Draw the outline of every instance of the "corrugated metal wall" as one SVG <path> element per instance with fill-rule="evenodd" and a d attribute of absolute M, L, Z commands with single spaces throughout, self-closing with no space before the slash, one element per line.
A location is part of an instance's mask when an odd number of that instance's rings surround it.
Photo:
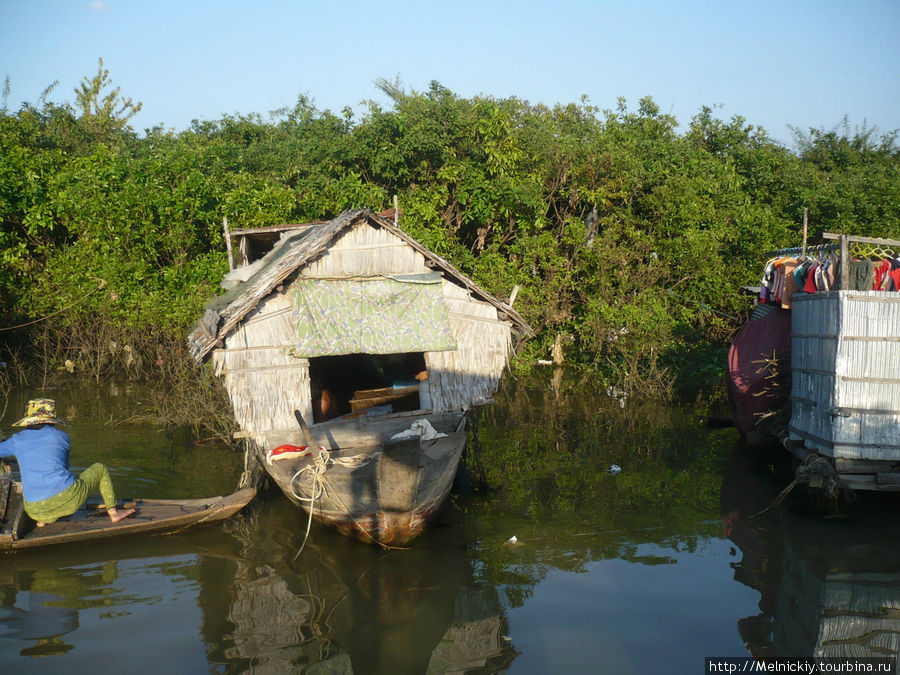
<path fill-rule="evenodd" d="M 900 292 L 833 291 L 835 292 L 795 295 L 792 312 L 792 412 L 789 435 L 826 456 L 849 459 L 900 460 Z"/>

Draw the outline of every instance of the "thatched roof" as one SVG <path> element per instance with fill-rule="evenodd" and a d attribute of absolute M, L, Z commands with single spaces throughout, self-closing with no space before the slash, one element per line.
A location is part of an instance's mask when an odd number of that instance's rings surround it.
<path fill-rule="evenodd" d="M 509 322 L 519 336 L 529 336 L 531 329 L 518 313 L 507 304 L 490 295 L 449 263 L 421 245 L 389 220 L 376 215 L 366 208 L 344 212 L 329 222 L 304 226 L 283 237 L 272 251 L 259 261 L 259 267 L 247 280 L 210 302 L 188 339 L 192 356 L 198 361 L 202 360 L 266 297 L 300 270 L 327 252 L 330 246 L 342 233 L 363 220 L 390 232 L 424 256 L 429 267 L 442 271 L 445 277 L 464 288 L 475 297 L 496 307 L 501 318 Z"/>

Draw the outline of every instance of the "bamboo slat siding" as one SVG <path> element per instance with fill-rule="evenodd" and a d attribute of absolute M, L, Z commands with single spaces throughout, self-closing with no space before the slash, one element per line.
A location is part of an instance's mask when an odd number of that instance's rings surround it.
<path fill-rule="evenodd" d="M 297 425 L 293 410 L 300 410 L 306 419 L 312 420 L 308 361 L 291 356 L 283 346 L 291 344 L 293 336 L 292 315 L 284 309 L 292 310 L 289 295 L 282 291 L 267 298 L 226 338 L 224 349 L 214 352 L 215 373 L 224 375 L 224 383 L 232 402 L 236 420 L 242 430 L 255 434 L 274 428 L 289 428 Z"/>
<path fill-rule="evenodd" d="M 791 438 L 800 439 L 824 455 L 843 459 L 900 460 L 900 341 L 900 292 L 882 292 L 834 291 L 830 292 L 795 296 L 792 311 L 792 415 L 790 425 Z"/>
<path fill-rule="evenodd" d="M 339 277 L 385 275 L 411 273 L 424 273 L 428 271 L 423 255 L 385 229 L 372 227 L 365 222 L 359 222 L 350 227 L 336 239 L 325 254 L 305 267 L 301 272 L 302 276 L 319 277 Z"/>
<path fill-rule="evenodd" d="M 896 660 L 900 651 L 900 576 L 876 557 L 868 557 L 858 548 L 826 544 L 819 546 L 786 546 L 777 588 L 771 590 L 770 601 L 774 602 L 772 635 L 776 638 L 776 650 L 788 654 L 806 654 L 816 657 L 838 658 L 888 656 Z"/>
<path fill-rule="evenodd" d="M 450 314 L 449 321 L 458 346 L 456 351 L 427 353 L 426 358 L 433 409 L 443 411 L 464 409 L 475 402 L 489 399 L 495 392 L 511 351 L 510 327 L 498 321 L 496 308 L 488 304 L 472 299 L 465 290 L 445 280 L 443 290 Z"/>

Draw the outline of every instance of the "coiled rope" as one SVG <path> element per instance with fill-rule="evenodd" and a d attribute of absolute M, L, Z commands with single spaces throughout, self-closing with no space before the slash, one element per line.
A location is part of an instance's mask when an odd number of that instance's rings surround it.
<path fill-rule="evenodd" d="M 383 548 L 393 549 L 401 547 L 392 547 L 380 542 L 370 535 L 354 516 L 336 491 L 329 492 L 330 485 L 325 475 L 327 470 L 333 466 L 340 466 L 348 468 L 355 468 L 366 464 L 378 458 L 383 453 L 380 451 L 369 454 L 359 454 L 348 457 L 332 458 L 330 452 L 320 445 L 318 451 L 313 458 L 313 462 L 303 467 L 294 473 L 289 484 L 292 495 L 299 501 L 308 503 L 308 522 L 303 542 L 293 559 L 296 560 L 302 552 L 307 542 L 311 528 L 315 504 L 322 496 L 330 495 L 337 499 L 340 504 L 357 525 L 362 533 Z M 299 494 L 295 488 L 295 482 L 308 472 L 312 474 L 310 496 L 306 497 Z"/>

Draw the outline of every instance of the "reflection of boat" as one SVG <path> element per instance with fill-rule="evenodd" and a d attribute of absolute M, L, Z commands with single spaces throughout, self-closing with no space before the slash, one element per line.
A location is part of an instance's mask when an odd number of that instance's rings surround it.
<path fill-rule="evenodd" d="M 137 535 L 171 534 L 214 525 L 232 516 L 249 503 L 255 495 L 255 489 L 245 488 L 225 497 L 220 496 L 201 499 L 173 500 L 142 499 L 137 501 L 138 512 L 133 516 L 114 525 L 106 516 L 105 511 L 96 508 L 84 508 L 69 516 L 38 529 L 24 511 L 20 483 L 0 478 L 0 550 L 16 550 Z"/>
<path fill-rule="evenodd" d="M 190 649 L 192 631 L 186 629 L 195 626 L 196 595 L 188 590 L 194 586 L 200 559 L 221 559 L 233 567 L 240 559 L 235 540 L 220 528 L 207 528 L 176 537 L 139 537 L 110 539 L 101 546 L 86 545 L 58 546 L 21 551 L 0 556 L 0 661 L 3 672 L 86 672 L 105 658 L 127 650 L 131 670 L 143 671 L 142 664 L 155 664 L 164 653 L 170 670 L 195 671 L 198 667 L 184 667 L 180 660 Z M 48 657 L 65 654 L 65 667 L 56 667 L 27 657 Z M 228 525 L 243 521 L 243 517 L 230 519 Z M 221 585 L 214 592 L 225 594 Z M 149 621 L 156 627 L 148 632 Z"/>
<path fill-rule="evenodd" d="M 304 532 L 296 532 L 296 523 L 302 520 L 284 499 L 262 499 L 251 520 L 242 518 L 230 531 L 243 542 L 242 557 L 236 563 L 219 557 L 202 560 L 200 606 L 204 615 L 203 637 L 210 650 L 210 661 L 240 672 L 252 668 L 256 672 L 388 672 L 411 673 L 440 672 L 497 672 L 512 662 L 518 653 L 509 640 L 505 613 L 495 587 L 473 581 L 472 563 L 462 527 L 441 526 L 455 513 L 447 509 L 425 542 L 401 552 L 362 546 L 328 531 L 307 546 L 300 561 L 293 558 Z"/>
<path fill-rule="evenodd" d="M 416 242 L 393 222 L 365 210 L 346 212 L 326 223 L 235 231 L 243 265 L 225 277 L 229 292 L 211 302 L 189 338 L 191 352 L 198 361 L 210 356 L 226 387 L 249 452 L 291 500 L 326 523 L 366 541 L 389 545 L 403 544 L 416 537 L 447 496 L 464 446 L 463 412 L 493 396 L 512 349 L 512 339 L 531 331 L 511 306 L 487 293 L 448 263 Z M 275 460 L 271 453 L 284 446 L 324 448 L 310 456 Z M 257 260 L 252 259 L 279 231 L 282 236 L 271 250 Z M 311 440 L 299 430 L 295 414 L 311 423 Z M 447 436 L 433 439 L 433 431 Z M 395 435 L 408 432 L 402 442 Z"/>
<path fill-rule="evenodd" d="M 758 466 L 746 463 L 746 456 L 734 459 L 721 488 L 722 511 L 728 537 L 741 549 L 742 559 L 735 567 L 735 579 L 760 592 L 760 615 L 740 619 L 737 627 L 751 655 L 755 657 L 889 657 L 895 665 L 900 661 L 900 540 L 892 513 L 878 508 L 887 496 L 868 495 L 883 500 L 877 505 L 874 498 L 852 510 L 845 521 L 812 519 L 782 509 L 777 518 L 751 517 L 763 509 L 780 487 L 777 481 Z"/>

